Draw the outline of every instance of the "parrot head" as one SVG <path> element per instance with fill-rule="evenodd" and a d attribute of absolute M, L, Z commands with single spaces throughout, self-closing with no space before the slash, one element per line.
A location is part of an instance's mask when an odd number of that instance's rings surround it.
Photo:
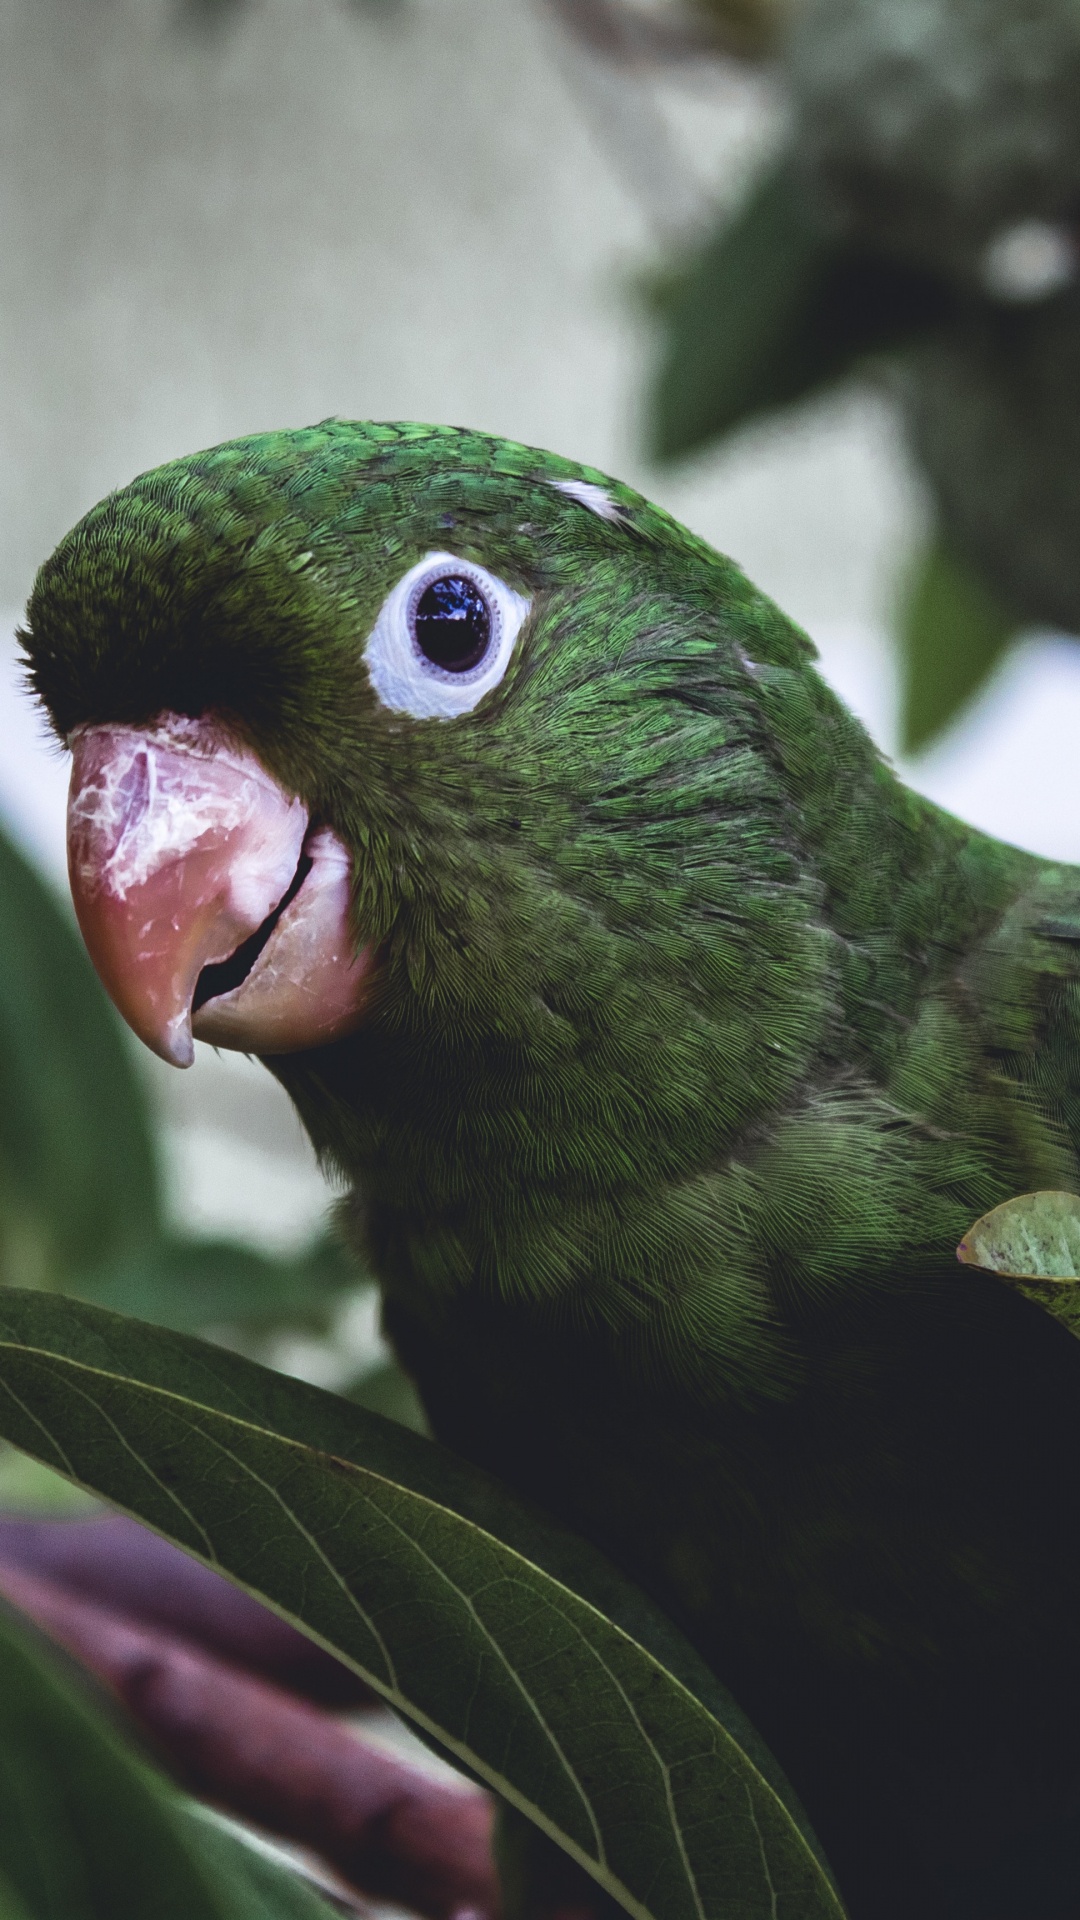
<path fill-rule="evenodd" d="M 853 814 L 840 790 L 886 780 L 870 742 L 810 669 L 811 644 L 734 566 L 628 488 L 548 454 L 458 429 L 334 422 L 239 440 L 160 468 L 103 500 L 41 567 L 22 635 L 32 683 L 71 753 L 69 868 L 78 919 L 103 983 L 136 1033 L 169 1062 L 189 1064 L 195 1037 L 262 1056 L 293 1095 L 320 1152 L 396 1207 L 425 1210 L 559 1185 L 561 1198 L 691 1174 L 801 1079 L 833 1016 L 836 945 L 822 904 L 842 879 L 888 891 L 888 862 L 837 842 Z"/>

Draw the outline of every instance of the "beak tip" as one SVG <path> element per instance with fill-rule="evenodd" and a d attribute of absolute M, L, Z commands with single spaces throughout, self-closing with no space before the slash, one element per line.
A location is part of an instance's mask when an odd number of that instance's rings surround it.
<path fill-rule="evenodd" d="M 190 1068 L 194 1064 L 195 1052 L 190 1017 L 186 1016 L 172 1020 L 165 1029 L 153 1035 L 142 1035 L 151 1049 L 170 1065 L 180 1069 Z"/>

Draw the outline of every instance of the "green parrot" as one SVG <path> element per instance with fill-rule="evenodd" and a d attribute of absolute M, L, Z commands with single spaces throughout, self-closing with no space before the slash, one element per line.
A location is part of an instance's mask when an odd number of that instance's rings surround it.
<path fill-rule="evenodd" d="M 333 421 L 239 440 L 158 468 L 95 506 L 40 569 L 22 635 L 33 684 L 73 758 L 68 848 L 76 909 L 98 972 L 137 1033 L 178 1066 L 193 1058 L 193 1036 L 259 1054 L 292 1097 L 324 1165 L 347 1184 L 346 1228 L 382 1280 L 386 1327 L 440 1437 L 597 1542 L 678 1620 L 757 1724 L 802 1796 L 855 1920 L 1048 1920 L 1080 1911 L 1080 1556 L 1069 1517 L 1080 1444 L 1080 1346 L 1038 1307 L 955 1257 L 974 1217 L 1020 1191 L 1080 1186 L 1080 875 L 986 838 L 905 789 L 815 669 L 813 645 L 734 565 L 627 487 L 555 456 L 466 430 Z"/>

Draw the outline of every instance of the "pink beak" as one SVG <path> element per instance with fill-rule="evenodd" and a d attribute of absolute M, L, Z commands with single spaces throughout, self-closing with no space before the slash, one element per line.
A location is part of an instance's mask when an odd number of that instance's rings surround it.
<path fill-rule="evenodd" d="M 347 848 L 328 827 L 310 830 L 307 808 L 275 782 L 252 752 L 236 746 L 212 720 L 164 714 L 146 728 L 99 724 L 75 730 L 68 812 L 69 873 L 77 918 L 95 967 L 120 1012 L 147 1046 L 178 1067 L 193 1063 L 193 1036 L 227 1048 L 270 1054 L 317 1046 L 353 1029 L 362 1019 L 369 981 L 371 950 L 356 951 L 349 923 L 351 864 Z"/>

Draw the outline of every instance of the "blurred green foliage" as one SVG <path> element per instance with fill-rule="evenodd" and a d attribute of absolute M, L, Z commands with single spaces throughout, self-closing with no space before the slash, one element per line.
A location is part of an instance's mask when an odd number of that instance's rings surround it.
<path fill-rule="evenodd" d="M 325 1236 L 301 1256 L 272 1258 L 240 1243 L 220 1240 L 195 1241 L 162 1235 L 137 1251 L 78 1274 L 74 1291 L 104 1306 L 184 1332 L 226 1324 L 265 1333 L 283 1324 L 315 1332 L 323 1332 L 344 1297 L 364 1281 L 355 1263 L 336 1240 Z"/>
<path fill-rule="evenodd" d="M 203 1817 L 135 1753 L 114 1727 L 110 1707 L 96 1705 L 85 1677 L 6 1609 L 0 1609 L 0 1920 L 180 1920 L 326 1920 L 332 1910 L 300 1882 Z"/>
<path fill-rule="evenodd" d="M 1079 630 L 1074 427 L 1080 348 L 1080 257 L 1074 217 L 1080 158 L 1080 17 L 1072 0 L 1040 0 L 1032 15 L 1014 0 L 782 0 L 747 9 L 761 28 L 746 51 L 771 58 L 792 112 L 785 148 L 745 196 L 666 276 L 656 364 L 647 402 L 651 451 L 667 461 L 694 453 L 871 365 L 887 373 L 913 459 L 922 471 L 936 522 L 937 543 L 901 605 L 895 633 L 903 686 L 903 747 L 916 752 L 941 735 L 980 691 L 1026 623 Z M 720 21 L 744 12 L 739 0 L 695 0 Z"/>
<path fill-rule="evenodd" d="M 0 837 L 0 1050 L 0 1278 L 6 1284 L 63 1284 L 79 1270 L 131 1256 L 160 1233 L 160 1188 L 146 1102 L 118 1024 L 109 1011 L 87 956 L 59 905 L 11 843 Z"/>
<path fill-rule="evenodd" d="M 787 151 L 755 184 L 742 206 L 666 282 L 657 301 L 661 345 L 648 403 L 650 450 L 662 460 L 691 455 L 761 418 L 826 390 L 883 357 L 899 354 L 949 325 L 963 304 L 943 278 L 923 268 L 845 241 L 821 220 L 806 189 L 796 154 Z M 986 679 L 1020 625 L 997 610 L 992 593 L 971 567 L 935 547 L 900 610 L 896 633 L 902 680 L 902 747 L 909 752 L 925 747 L 952 722 Z"/>
<path fill-rule="evenodd" d="M 837 243 L 815 217 L 796 167 L 786 155 L 756 185 L 741 209 L 710 238 L 670 282 L 662 300 L 662 351 L 652 393 L 651 443 L 654 453 L 667 460 L 693 452 L 756 417 L 799 400 L 839 380 L 869 356 L 899 346 L 947 316 L 953 303 L 948 289 L 933 276 Z"/>
<path fill-rule="evenodd" d="M 1020 622 L 997 601 L 981 577 L 940 540 L 926 552 L 905 596 L 898 631 L 901 665 L 901 751 L 915 754 L 945 730 L 994 671 L 1018 631 Z"/>

